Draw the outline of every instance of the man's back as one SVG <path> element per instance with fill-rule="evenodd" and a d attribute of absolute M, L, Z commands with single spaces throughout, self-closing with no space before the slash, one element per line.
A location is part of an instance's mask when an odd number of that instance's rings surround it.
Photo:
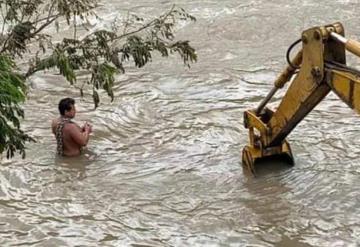
<path fill-rule="evenodd" d="M 63 155 L 66 156 L 75 156 L 80 155 L 81 151 L 81 147 L 86 145 L 88 140 L 88 138 L 84 138 L 83 133 L 84 131 L 76 124 L 70 121 L 63 123 L 64 125 L 60 134 L 62 137 L 62 141 Z M 61 124 L 61 120 L 59 117 L 58 119 L 54 119 L 52 123 L 52 131 L 56 137 L 56 132 L 59 126 L 57 125 Z"/>

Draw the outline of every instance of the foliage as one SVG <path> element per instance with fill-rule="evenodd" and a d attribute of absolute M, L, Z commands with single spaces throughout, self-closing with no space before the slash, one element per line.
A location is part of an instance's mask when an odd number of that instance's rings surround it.
<path fill-rule="evenodd" d="M 8 57 L 4 55 L 0 55 L 0 134 L 0 153 L 6 152 L 8 158 L 13 156 L 17 149 L 24 158 L 25 152 L 24 141 L 32 141 L 33 139 L 24 133 L 20 128 L 20 122 L 19 117 L 24 118 L 24 113 L 19 104 L 25 101 L 25 90 L 24 77 L 14 72 L 14 62 Z"/>
<path fill-rule="evenodd" d="M 177 53 L 185 65 L 190 67 L 190 63 L 194 62 L 198 59 L 194 49 L 187 41 L 175 40 L 175 32 L 177 21 L 195 21 L 194 17 L 187 13 L 184 9 L 174 6 L 167 12 L 154 19 L 146 20 L 129 12 L 125 18 L 114 20 L 111 28 L 89 30 L 87 24 L 91 18 L 100 18 L 94 13 L 99 3 L 95 0 L 0 0 L 1 15 L 2 19 L 0 43 L 1 72 L 0 77 L 0 131 L 0 153 L 7 150 L 7 156 L 11 158 L 16 150 L 25 156 L 24 147 L 25 142 L 33 140 L 20 129 L 19 117 L 23 119 L 24 115 L 20 105 L 25 99 L 25 79 L 37 72 L 55 67 L 70 84 L 79 89 L 82 96 L 85 89 L 91 90 L 95 108 L 100 104 L 99 90 L 104 90 L 113 101 L 114 97 L 113 87 L 117 73 L 125 73 L 124 63 L 133 62 L 136 67 L 140 68 L 152 61 L 155 52 L 164 57 Z M 59 30 L 59 23 L 63 20 L 72 27 L 73 33 L 69 37 L 65 37 L 60 41 L 54 42 L 52 36 L 47 33 L 48 28 L 55 26 Z M 16 71 L 14 62 L 25 57 L 33 56 L 30 60 L 30 67 L 20 76 Z M 78 83 L 77 77 L 79 71 L 87 71 L 89 75 L 87 80 Z M 39 47 L 34 56 L 34 48 Z"/>

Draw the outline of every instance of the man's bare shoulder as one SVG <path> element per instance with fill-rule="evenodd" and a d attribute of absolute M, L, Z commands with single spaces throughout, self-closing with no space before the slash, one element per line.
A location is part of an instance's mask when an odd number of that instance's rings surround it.
<path fill-rule="evenodd" d="M 80 127 L 75 123 L 73 122 L 69 122 L 64 125 L 64 129 L 62 130 L 70 132 L 76 131 L 77 132 L 81 132 L 81 131 Z"/>

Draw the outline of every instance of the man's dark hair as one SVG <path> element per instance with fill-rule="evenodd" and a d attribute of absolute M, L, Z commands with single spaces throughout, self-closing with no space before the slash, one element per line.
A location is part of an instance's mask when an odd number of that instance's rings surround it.
<path fill-rule="evenodd" d="M 75 100 L 71 98 L 65 98 L 61 100 L 60 101 L 58 107 L 59 111 L 62 116 L 66 113 L 64 112 L 67 111 L 71 110 L 72 106 L 75 104 Z"/>

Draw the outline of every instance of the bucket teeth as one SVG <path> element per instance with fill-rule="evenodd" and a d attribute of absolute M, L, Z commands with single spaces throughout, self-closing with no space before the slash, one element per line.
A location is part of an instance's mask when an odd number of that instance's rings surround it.
<path fill-rule="evenodd" d="M 242 154 L 242 161 L 243 169 L 244 169 L 248 172 L 249 172 L 254 175 L 255 175 L 255 166 L 254 161 L 255 161 L 251 151 L 250 152 L 251 147 L 247 146 L 243 149 Z"/>

